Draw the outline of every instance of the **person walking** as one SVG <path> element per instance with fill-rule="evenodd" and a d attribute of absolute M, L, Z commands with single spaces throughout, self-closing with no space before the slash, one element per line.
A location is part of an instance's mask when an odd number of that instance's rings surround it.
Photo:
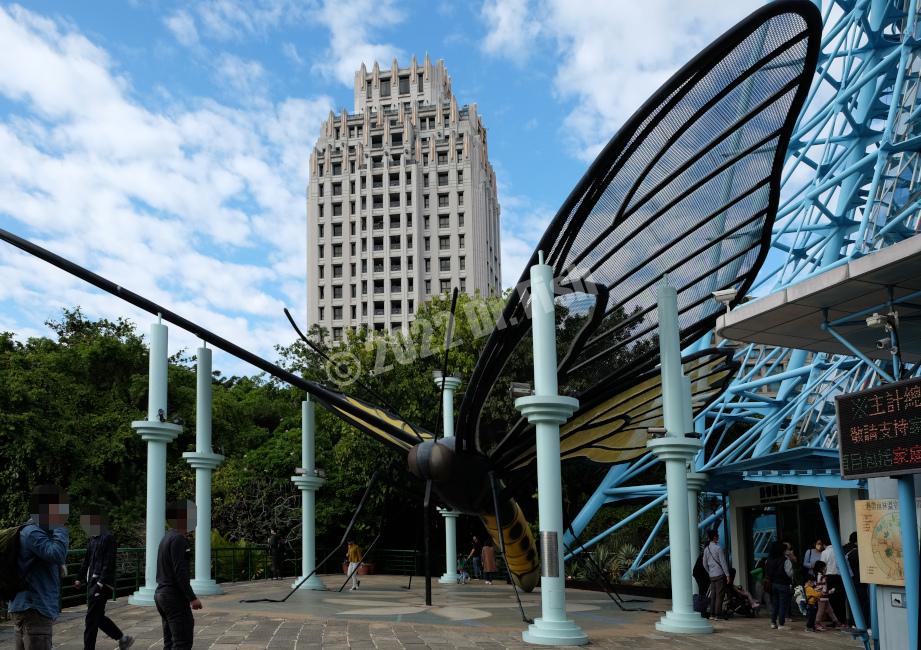
<path fill-rule="evenodd" d="M 483 544 L 476 535 L 472 535 L 471 548 L 467 557 L 472 560 L 472 571 L 474 579 L 481 579 L 483 574 L 482 569 L 481 559 Z"/>
<path fill-rule="evenodd" d="M 353 539 L 348 541 L 347 551 L 348 571 L 347 576 L 351 578 L 352 584 L 351 591 L 357 590 L 361 584 L 357 577 L 362 560 L 362 550 Z"/>
<path fill-rule="evenodd" d="M 815 562 L 821 560 L 821 556 L 824 549 L 824 545 L 821 539 L 817 539 L 813 547 L 808 549 L 804 554 L 803 564 L 802 564 L 805 576 L 810 577 L 814 582 L 815 576 L 813 568 Z"/>
<path fill-rule="evenodd" d="M 850 534 L 849 541 L 843 548 L 849 572 L 856 591 L 860 608 L 865 621 L 866 621 L 870 611 L 868 584 L 861 582 L 860 571 L 859 553 L 856 530 Z M 856 627 L 856 622 L 852 608 L 848 601 L 848 623 L 850 627 Z"/>
<path fill-rule="evenodd" d="M 493 577 L 497 570 L 495 548 L 490 538 L 487 538 L 483 545 L 481 559 L 482 557 L 482 564 L 485 580 L 485 584 L 492 584 Z"/>
<path fill-rule="evenodd" d="M 828 586 L 827 577 L 825 573 L 826 567 L 824 562 L 819 561 L 815 564 L 816 576 L 816 588 L 820 594 L 817 614 L 815 620 L 815 630 L 822 631 L 826 629 L 823 624 L 828 617 L 833 627 L 840 627 L 840 622 L 835 613 L 830 603 L 830 596 L 834 594 L 835 589 Z"/>
<path fill-rule="evenodd" d="M 267 541 L 268 549 L 271 561 L 272 576 L 272 580 L 278 580 L 281 578 L 280 571 L 280 567 L 281 545 L 277 531 L 274 527 L 270 529 L 270 535 Z"/>
<path fill-rule="evenodd" d="M 168 506 L 166 510 L 167 521 L 170 528 L 161 540 L 158 549 L 156 580 L 155 603 L 161 618 L 164 650 L 189 650 L 193 647 L 194 627 L 194 618 L 191 610 L 202 610 L 202 603 L 195 594 L 190 584 L 189 558 L 191 551 L 186 535 L 194 525 L 194 516 L 190 517 L 190 509 L 187 502 L 178 502 Z"/>
<path fill-rule="evenodd" d="M 846 597 L 841 572 L 842 568 L 847 571 L 847 567 L 839 567 L 836 553 L 829 542 L 824 549 L 820 560 L 825 563 L 826 567 L 825 575 L 828 587 L 828 591 L 829 601 L 834 611 L 835 617 L 839 620 L 847 620 L 845 601 Z"/>
<path fill-rule="evenodd" d="M 74 586 L 78 590 L 85 586 L 87 593 L 87 612 L 85 618 L 84 637 L 84 650 L 95 650 L 98 633 L 100 629 L 112 639 L 117 641 L 119 650 L 125 650 L 134 644 L 134 638 L 123 633 L 120 629 L 105 613 L 107 603 L 115 593 L 115 574 L 117 542 L 113 534 L 108 530 L 105 518 L 98 508 L 90 507 L 80 517 L 81 527 L 89 538 L 87 547 Z"/>
<path fill-rule="evenodd" d="M 714 529 L 708 532 L 708 543 L 703 552 L 703 563 L 709 577 L 709 608 L 710 620 L 714 621 L 722 616 L 723 590 L 730 580 L 730 572 L 722 549 L 719 544 L 719 532 Z"/>
<path fill-rule="evenodd" d="M 791 589 L 793 574 L 793 565 L 790 559 L 785 555 L 786 547 L 782 542 L 775 541 L 770 548 L 768 559 L 765 564 L 765 579 L 771 584 L 771 629 L 786 630 L 791 629 L 785 625 L 787 613 L 791 597 Z"/>
<path fill-rule="evenodd" d="M 31 519 L 19 532 L 20 546 L 17 559 L 20 574 L 24 579 L 27 589 L 17 592 L 10 602 L 8 608 L 14 627 L 14 650 L 52 650 L 52 624 L 60 612 L 60 595 L 61 567 L 65 564 L 70 535 L 65 527 L 69 512 L 69 503 L 65 492 L 54 485 L 40 485 L 33 490 L 30 501 Z"/>

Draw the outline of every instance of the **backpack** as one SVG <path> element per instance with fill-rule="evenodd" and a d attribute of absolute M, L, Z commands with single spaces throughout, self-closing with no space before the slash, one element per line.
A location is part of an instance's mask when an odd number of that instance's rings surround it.
<path fill-rule="evenodd" d="M 22 525 L 0 530 L 0 600 L 10 601 L 18 592 L 26 590 L 27 586 L 19 569 L 20 533 L 26 525 Z"/>

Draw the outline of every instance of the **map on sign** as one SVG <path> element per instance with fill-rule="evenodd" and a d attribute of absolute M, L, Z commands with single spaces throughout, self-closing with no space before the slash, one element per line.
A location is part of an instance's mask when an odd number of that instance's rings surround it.
<path fill-rule="evenodd" d="M 856 500 L 856 512 L 860 569 L 860 582 L 870 584 L 897 586 L 904 586 L 904 567 L 898 499 L 881 499 L 877 500 Z M 921 499 L 917 499 L 915 508 L 921 512 Z"/>
<path fill-rule="evenodd" d="M 889 384 L 868 390 L 836 397 L 836 405 L 841 473 L 842 478 L 853 479 L 875 476 L 891 476 L 921 471 L 921 379 L 915 379 Z"/>

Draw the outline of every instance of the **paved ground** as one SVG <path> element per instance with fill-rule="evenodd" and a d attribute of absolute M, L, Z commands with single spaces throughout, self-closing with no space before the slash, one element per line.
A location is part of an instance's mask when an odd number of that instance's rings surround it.
<path fill-rule="evenodd" d="M 530 647 L 521 641 L 522 622 L 511 587 L 504 584 L 441 585 L 433 581 L 433 608 L 424 607 L 423 581 L 414 577 L 411 590 L 404 589 L 407 579 L 388 576 L 364 576 L 360 591 L 336 593 L 342 578 L 323 576 L 330 592 L 304 591 L 296 593 L 285 603 L 240 604 L 242 598 L 282 598 L 288 591 L 288 583 L 266 581 L 225 585 L 227 594 L 204 598 L 204 609 L 196 613 L 196 649 L 230 650 L 303 649 L 409 650 L 465 648 L 489 650 Z M 592 645 L 599 648 L 673 650 L 707 647 L 752 650 L 820 645 L 823 650 L 862 648 L 862 644 L 841 632 L 806 633 L 801 618 L 786 632 L 771 630 L 766 616 L 717 622 L 715 634 L 704 638 L 658 633 L 653 626 L 661 614 L 645 611 L 622 611 L 603 593 L 568 590 L 567 601 L 570 616 L 588 633 Z M 134 607 L 122 599 L 109 605 L 110 616 L 124 631 L 137 637 L 136 649 L 163 648 L 159 618 L 154 608 Z M 54 627 L 55 647 L 70 650 L 82 649 L 83 611 L 76 607 L 64 611 Z M 539 593 L 522 595 L 527 614 L 532 617 L 540 615 Z M 624 602 L 626 608 L 665 610 L 669 601 Z M 12 647 L 12 632 L 9 626 L 0 626 L 0 648 Z M 97 646 L 102 650 L 116 647 L 115 643 L 102 636 Z"/>

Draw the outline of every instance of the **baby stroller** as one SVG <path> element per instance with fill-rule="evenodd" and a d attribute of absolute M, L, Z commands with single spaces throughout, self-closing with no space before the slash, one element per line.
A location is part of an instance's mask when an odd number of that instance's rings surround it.
<path fill-rule="evenodd" d="M 723 610 L 727 617 L 735 615 L 743 616 L 751 618 L 758 616 L 760 609 L 760 602 L 756 601 L 750 594 L 734 584 L 734 580 L 736 573 L 734 567 L 730 571 L 730 582 L 724 590 L 724 605 Z"/>
<path fill-rule="evenodd" d="M 469 560 L 461 554 L 458 554 L 457 559 L 457 584 L 466 584 L 470 582 L 469 571 Z"/>

